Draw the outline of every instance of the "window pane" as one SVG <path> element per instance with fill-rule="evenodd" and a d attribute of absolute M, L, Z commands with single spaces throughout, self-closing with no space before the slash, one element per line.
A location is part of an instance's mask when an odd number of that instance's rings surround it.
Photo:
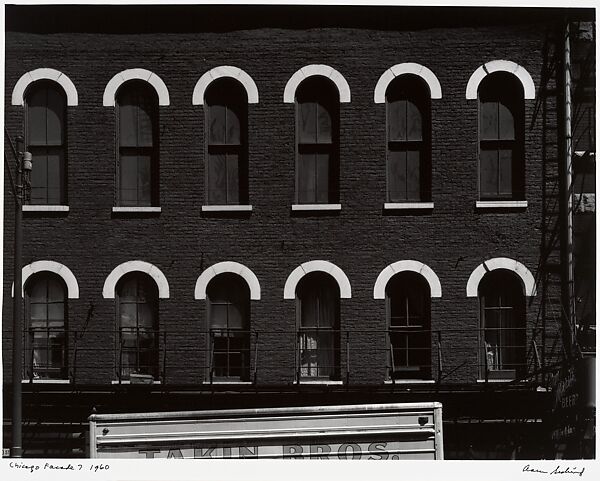
<path fill-rule="evenodd" d="M 407 130 L 406 114 L 407 108 L 407 104 L 406 100 L 396 100 L 388 103 L 388 141 L 402 141 L 407 140 L 406 134 Z"/>
<path fill-rule="evenodd" d="M 226 127 L 227 125 L 226 143 L 230 145 L 239 145 L 241 142 L 241 136 L 240 134 L 241 130 L 239 113 L 230 105 L 226 110 Z"/>
<path fill-rule="evenodd" d="M 392 202 L 398 202 L 406 200 L 407 194 L 406 185 L 407 187 L 406 168 L 406 160 L 407 155 L 405 151 L 390 151 L 388 154 L 388 177 L 389 199 Z"/>
<path fill-rule="evenodd" d="M 47 305 L 44 303 L 33 303 L 33 301 L 30 305 L 30 317 L 32 321 L 46 321 L 47 319 Z M 37 326 L 32 325 L 33 328 Z M 45 325 L 45 322 L 44 323 L 41 325 Z"/>
<path fill-rule="evenodd" d="M 121 205 L 128 206 L 137 205 L 138 195 L 138 168 L 137 163 L 138 159 L 137 155 L 121 155 L 119 166 L 120 171 L 119 173 L 120 189 L 119 193 Z"/>
<path fill-rule="evenodd" d="M 511 150 L 503 149 L 498 151 L 499 159 L 498 161 L 499 165 L 499 194 L 510 195 L 512 194 L 512 163 L 513 159 Z"/>
<path fill-rule="evenodd" d="M 499 138 L 505 140 L 515 140 L 515 132 L 514 117 L 511 111 L 509 106 L 499 101 L 498 107 L 499 111 Z"/>
<path fill-rule="evenodd" d="M 316 158 L 315 154 L 299 154 L 298 159 L 298 202 L 303 203 L 310 203 L 316 201 Z"/>
<path fill-rule="evenodd" d="M 120 326 L 123 328 L 137 328 L 137 304 L 128 302 L 123 302 L 121 299 L 120 306 Z"/>
<path fill-rule="evenodd" d="M 325 106 L 318 102 L 317 107 L 317 115 L 318 127 L 317 125 L 318 132 L 317 139 L 317 143 L 332 143 L 332 121 L 330 111 Z"/>
<path fill-rule="evenodd" d="M 420 151 L 406 151 L 406 161 L 407 169 L 406 167 L 407 199 L 410 200 L 420 200 L 420 184 L 421 180 L 420 169 Z"/>
<path fill-rule="evenodd" d="M 138 325 L 140 328 L 144 328 L 148 330 L 154 330 L 154 306 L 149 298 L 147 303 L 138 304 Z"/>
<path fill-rule="evenodd" d="M 138 194 L 137 205 L 141 206 L 145 205 L 147 206 L 151 205 L 151 188 L 152 166 L 151 156 L 147 155 L 138 155 L 137 163 L 138 171 Z"/>
<path fill-rule="evenodd" d="M 152 100 L 147 95 L 139 95 L 139 105 L 137 109 L 138 136 L 137 143 L 138 147 L 152 147 L 153 143 L 153 126 L 152 117 L 154 113 Z"/>
<path fill-rule="evenodd" d="M 227 167 L 226 156 L 223 154 L 209 154 L 208 159 L 208 200 L 210 204 L 225 204 L 227 200 Z"/>
<path fill-rule="evenodd" d="M 482 196 L 493 196 L 498 194 L 498 152 L 495 150 L 481 150 L 480 155 L 480 188 Z"/>
<path fill-rule="evenodd" d="M 123 100 L 124 101 L 119 103 L 119 143 L 121 147 L 137 147 L 137 107 Z"/>
<path fill-rule="evenodd" d="M 27 105 L 28 109 L 27 113 L 28 123 L 28 141 L 30 145 L 47 145 L 47 132 L 46 128 L 47 124 L 47 88 L 37 88 L 27 95 Z"/>
<path fill-rule="evenodd" d="M 480 124 L 481 138 L 485 140 L 494 140 L 498 139 L 498 101 L 481 101 L 480 108 Z"/>
<path fill-rule="evenodd" d="M 48 305 L 48 319 L 54 321 L 62 321 L 64 318 L 64 304 L 60 303 L 53 303 Z"/>
<path fill-rule="evenodd" d="M 413 141 L 422 140 L 422 118 L 421 113 L 417 105 L 410 101 L 406 101 L 406 139 Z"/>
<path fill-rule="evenodd" d="M 210 304 L 210 324 L 211 328 L 227 329 L 227 321 L 228 311 L 227 304 L 215 304 Z"/>
<path fill-rule="evenodd" d="M 224 105 L 209 105 L 209 144 L 216 144 L 220 145 L 226 143 L 226 109 Z"/>
<path fill-rule="evenodd" d="M 227 204 L 235 204 L 239 203 L 239 172 L 240 170 L 239 165 L 240 159 L 238 154 L 233 153 L 229 153 L 227 156 Z"/>
<path fill-rule="evenodd" d="M 31 173 L 31 200 L 32 204 L 47 204 L 48 168 L 48 157 L 46 149 L 34 148 L 36 149 L 32 149 L 32 157 L 33 167 Z"/>
<path fill-rule="evenodd" d="M 317 109 L 318 107 L 316 102 L 306 102 L 298 102 L 298 112 L 299 116 L 298 123 L 298 141 L 301 143 L 315 143 L 318 141 L 317 136 Z"/>
<path fill-rule="evenodd" d="M 46 133 L 47 131 L 47 145 L 62 145 L 63 139 L 64 111 L 64 107 L 65 103 L 63 95 L 54 88 L 47 88 L 47 101 L 48 103 Z"/>
<path fill-rule="evenodd" d="M 228 309 L 228 327 L 232 329 L 244 329 L 244 313 L 243 306 L 236 304 L 229 304 Z"/>
<path fill-rule="evenodd" d="M 329 202 L 329 173 L 330 169 L 329 154 L 315 154 L 316 170 L 316 202 L 321 203 L 325 203 Z"/>
<path fill-rule="evenodd" d="M 58 151 L 54 149 L 48 152 L 47 161 L 47 204 L 61 204 L 61 199 L 62 183 L 64 178 L 63 173 L 62 149 Z M 32 171 L 35 170 L 35 165 Z"/>

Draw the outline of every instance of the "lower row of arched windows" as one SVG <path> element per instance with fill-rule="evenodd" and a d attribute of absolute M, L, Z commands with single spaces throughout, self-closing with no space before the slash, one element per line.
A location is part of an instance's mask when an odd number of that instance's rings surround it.
<path fill-rule="evenodd" d="M 513 379 L 521 374 L 525 366 L 526 331 L 525 298 L 527 291 L 519 274 L 505 268 L 499 268 L 485 272 L 478 284 L 477 293 L 480 303 L 479 356 L 479 375 Z M 387 327 L 385 335 L 388 379 L 428 380 L 432 378 L 432 345 L 434 338 L 431 323 L 431 285 L 421 273 L 402 270 L 392 275 L 385 285 Z M 342 380 L 341 359 L 343 355 L 340 310 L 341 286 L 329 272 L 314 271 L 301 276 L 295 287 L 297 327 L 296 332 L 296 375 L 298 380 Z M 251 291 L 246 279 L 235 273 L 222 272 L 212 276 L 206 286 L 209 368 L 210 379 L 251 381 L 252 328 L 250 309 Z M 33 379 L 68 379 L 68 355 L 67 284 L 59 274 L 43 270 L 27 277 L 24 290 L 26 310 L 26 377 Z M 134 271 L 121 276 L 115 286 L 117 329 L 116 363 L 119 380 L 127 380 L 134 374 L 159 378 L 159 288 L 149 273 Z"/>

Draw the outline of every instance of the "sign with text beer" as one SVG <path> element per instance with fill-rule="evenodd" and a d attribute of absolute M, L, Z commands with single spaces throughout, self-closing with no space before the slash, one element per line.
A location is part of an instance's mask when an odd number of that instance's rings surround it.
<path fill-rule="evenodd" d="M 206 459 L 241 458 L 350 459 L 443 459 L 442 408 L 441 403 L 394 403 L 344 406 L 327 406 L 160 413 L 149 413 L 94 415 L 90 417 L 90 457 L 97 458 L 199 458 Z"/>

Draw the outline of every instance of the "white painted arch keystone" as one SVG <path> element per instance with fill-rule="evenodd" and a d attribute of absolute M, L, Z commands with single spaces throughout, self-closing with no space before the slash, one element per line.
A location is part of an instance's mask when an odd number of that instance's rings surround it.
<path fill-rule="evenodd" d="M 469 80 L 466 89 L 466 99 L 478 99 L 478 89 L 481 82 L 486 76 L 495 72 L 503 71 L 514 75 L 518 78 L 522 85 L 525 99 L 535 99 L 535 85 L 531 76 L 525 68 L 515 62 L 507 60 L 495 60 L 486 63 L 474 71 Z"/>
<path fill-rule="evenodd" d="M 159 298 L 170 298 L 169 285 L 165 276 L 159 268 L 152 264 L 141 260 L 134 260 L 125 262 L 116 267 L 106 278 L 103 289 L 103 298 L 108 299 L 115 299 L 116 285 L 123 275 L 133 272 L 141 272 L 147 274 L 154 279 L 158 288 Z"/>
<path fill-rule="evenodd" d="M 160 77 L 154 73 L 148 70 L 140 68 L 134 68 L 122 71 L 116 74 L 106 85 L 103 97 L 103 106 L 115 106 L 116 100 L 116 94 L 121 85 L 126 82 L 132 80 L 141 80 L 150 84 L 155 90 L 158 96 L 158 102 L 160 106 L 168 106 L 170 103 L 169 93 L 166 85 Z"/>
<path fill-rule="evenodd" d="M 206 90 L 212 81 L 225 77 L 232 78 L 240 82 L 246 91 L 249 104 L 255 104 L 259 102 L 259 96 L 257 87 L 253 79 L 243 70 L 234 66 L 220 66 L 214 68 L 203 74 L 197 82 L 193 90 L 192 105 L 203 105 Z"/>
<path fill-rule="evenodd" d="M 417 273 L 424 277 L 429 285 L 432 298 L 442 298 L 442 293 L 441 284 L 438 277 L 430 267 L 420 261 L 412 260 L 401 260 L 389 265 L 382 270 L 375 283 L 373 293 L 374 299 L 385 299 L 386 295 L 385 291 L 387 284 L 393 276 L 399 273 L 408 271 Z"/>
<path fill-rule="evenodd" d="M 290 78 L 285 86 L 283 99 L 284 103 L 295 103 L 295 93 L 297 88 L 302 81 L 312 76 L 322 76 L 331 80 L 336 86 L 339 93 L 340 103 L 349 103 L 351 99 L 349 84 L 340 72 L 327 65 L 319 64 L 311 64 L 303 67 L 294 73 Z"/>
<path fill-rule="evenodd" d="M 206 292 L 208 285 L 213 278 L 222 273 L 232 273 L 241 276 L 246 282 L 249 288 L 251 300 L 261 300 L 261 291 L 260 284 L 256 275 L 247 267 L 239 263 L 231 261 L 224 261 L 216 264 L 204 270 L 197 280 L 195 288 L 194 298 L 203 300 L 206 299 Z"/>
<path fill-rule="evenodd" d="M 50 68 L 40 68 L 24 73 L 16 83 L 12 93 L 12 105 L 17 105 L 24 106 L 25 102 L 25 97 L 26 91 L 30 84 L 40 80 L 49 80 L 58 83 L 63 89 L 66 95 L 67 101 L 67 106 L 78 106 L 78 95 L 75 86 L 68 76 L 57 70 Z"/>
<path fill-rule="evenodd" d="M 79 299 L 79 289 L 77 281 L 71 270 L 66 266 L 57 262 L 49 260 L 39 260 L 27 265 L 22 268 L 22 294 L 24 297 L 24 287 L 29 277 L 40 272 L 50 272 L 60 276 L 63 280 L 67 288 L 67 297 L 71 299 Z M 11 295 L 14 296 L 14 282 L 11 289 Z"/>
<path fill-rule="evenodd" d="M 379 79 L 376 85 L 374 93 L 374 103 L 385 103 L 385 97 L 388 86 L 397 76 L 408 74 L 412 74 L 420 77 L 428 84 L 430 92 L 431 99 L 438 99 L 442 98 L 442 91 L 440 82 L 435 75 L 429 68 L 417 63 L 408 62 L 395 65 L 384 72 Z"/>
<path fill-rule="evenodd" d="M 478 297 L 478 287 L 485 274 L 491 271 L 499 269 L 503 269 L 511 271 L 518 275 L 523 282 L 524 294 L 529 297 L 536 295 L 536 287 L 534 277 L 527 267 L 521 263 L 513 259 L 502 257 L 489 259 L 478 266 L 471 274 L 467 283 L 466 292 L 468 297 Z"/>
<path fill-rule="evenodd" d="M 284 288 L 284 299 L 295 299 L 297 285 L 304 276 L 312 272 L 323 272 L 332 276 L 338 284 L 340 291 L 340 298 L 351 298 L 351 286 L 348 278 L 341 268 L 328 261 L 322 260 L 312 260 L 302 264 L 293 270 L 287 279 Z"/>

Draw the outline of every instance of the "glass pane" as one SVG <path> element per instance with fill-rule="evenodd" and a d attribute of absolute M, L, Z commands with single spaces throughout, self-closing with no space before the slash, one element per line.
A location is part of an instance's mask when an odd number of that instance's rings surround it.
<path fill-rule="evenodd" d="M 126 302 L 120 301 L 120 326 L 123 328 L 137 328 L 137 304 L 133 303 Z"/>
<path fill-rule="evenodd" d="M 155 329 L 154 320 L 154 307 L 151 302 L 148 303 L 138 304 L 138 326 L 147 330 L 151 331 Z"/>
<path fill-rule="evenodd" d="M 137 107 L 131 104 L 129 98 L 125 98 L 119 104 L 119 145 L 122 147 L 137 147 Z"/>
<path fill-rule="evenodd" d="M 499 194 L 508 195 L 509 197 L 512 193 L 512 150 L 504 149 L 498 152 L 499 158 L 498 162 L 499 164 Z"/>
<path fill-rule="evenodd" d="M 208 202 L 211 204 L 225 204 L 227 201 L 227 173 L 226 156 L 223 154 L 209 154 L 208 159 Z"/>
<path fill-rule="evenodd" d="M 209 144 L 226 144 L 226 109 L 224 105 L 209 105 Z"/>
<path fill-rule="evenodd" d="M 308 203 L 315 202 L 316 198 L 316 158 L 315 154 L 300 154 L 298 157 L 298 203 Z"/>
<path fill-rule="evenodd" d="M 420 151 L 406 151 L 406 172 L 407 194 L 407 200 L 420 200 L 420 187 L 421 183 L 420 168 Z"/>
<path fill-rule="evenodd" d="M 138 194 L 137 205 L 151 205 L 151 188 L 152 166 L 152 161 L 150 155 L 138 155 L 137 165 L 138 169 Z"/>
<path fill-rule="evenodd" d="M 407 199 L 407 181 L 406 172 L 407 154 L 403 151 L 388 151 L 388 178 L 389 200 L 392 202 L 400 202 Z"/>
<path fill-rule="evenodd" d="M 138 197 L 138 168 L 137 163 L 138 159 L 137 155 L 121 155 L 120 159 L 119 168 L 120 168 L 119 177 L 120 184 L 119 189 L 120 203 L 125 206 L 132 205 L 137 205 Z"/>
<path fill-rule="evenodd" d="M 48 157 L 46 149 L 35 148 L 37 149 L 32 149 L 32 156 L 33 168 L 31 172 L 31 200 L 32 204 L 47 204 L 48 167 Z"/>
<path fill-rule="evenodd" d="M 228 309 L 226 304 L 210 304 L 210 324 L 211 328 L 227 329 L 227 323 Z"/>
<path fill-rule="evenodd" d="M 318 376 L 329 376 L 333 374 L 334 368 L 334 357 L 333 334 L 332 332 L 324 332 L 318 332 L 317 343 L 317 354 Z"/>
<path fill-rule="evenodd" d="M 330 111 L 323 104 L 317 103 L 317 119 L 318 123 L 317 130 L 318 128 L 317 143 L 332 143 L 332 121 Z"/>
<path fill-rule="evenodd" d="M 119 296 L 122 302 L 137 302 L 137 284 L 136 279 L 130 279 L 121 284 L 119 288 Z"/>
<path fill-rule="evenodd" d="M 63 162 L 62 158 L 63 154 L 62 149 L 58 151 L 54 149 L 48 153 L 47 160 L 47 204 L 61 204 L 61 196 L 63 177 Z M 36 168 L 35 164 L 32 172 Z"/>
<path fill-rule="evenodd" d="M 312 289 L 307 289 L 303 294 L 301 298 L 301 327 L 314 327 L 318 325 L 318 302 L 316 292 Z"/>
<path fill-rule="evenodd" d="M 243 306 L 234 304 L 229 304 L 228 309 L 228 327 L 232 329 L 244 329 L 244 313 Z"/>
<path fill-rule="evenodd" d="M 239 204 L 239 159 L 239 155 L 235 153 L 228 153 L 227 156 L 227 204 Z"/>
<path fill-rule="evenodd" d="M 509 106 L 502 103 L 500 101 L 498 106 L 499 112 L 499 138 L 505 140 L 515 140 L 515 126 L 513 113 L 511 111 Z"/>
<path fill-rule="evenodd" d="M 305 101 L 306 102 L 298 102 L 298 130 L 299 128 L 298 139 L 299 143 L 317 143 L 317 103 Z"/>
<path fill-rule="evenodd" d="M 27 97 L 27 108 L 28 130 L 27 132 L 29 145 L 47 145 L 47 116 L 48 112 L 47 105 L 47 88 L 35 88 Z"/>
<path fill-rule="evenodd" d="M 481 139 L 488 140 L 494 140 L 498 139 L 498 101 L 481 101 L 480 106 L 480 125 Z"/>
<path fill-rule="evenodd" d="M 422 116 L 420 111 L 417 105 L 410 101 L 406 101 L 406 136 L 407 140 L 415 141 L 422 140 Z"/>
<path fill-rule="evenodd" d="M 65 101 L 63 96 L 60 92 L 53 88 L 47 88 L 47 95 L 48 108 L 47 113 L 47 124 L 46 128 L 47 134 L 47 145 L 62 145 L 63 139 L 63 133 Z"/>
<path fill-rule="evenodd" d="M 30 303 L 30 317 L 32 321 L 44 321 L 44 324 L 37 324 L 37 326 L 41 326 L 47 324 L 45 322 L 47 318 L 47 304 L 43 303 Z M 32 325 L 32 327 L 36 327 L 36 325 Z"/>
<path fill-rule="evenodd" d="M 396 100 L 388 103 L 387 114 L 388 112 L 388 141 L 402 141 L 407 140 L 406 134 L 407 130 L 406 114 L 407 108 L 407 104 L 406 100 Z"/>
<path fill-rule="evenodd" d="M 481 150 L 480 155 L 480 190 L 482 196 L 494 196 L 498 194 L 498 152 L 495 150 Z"/>
<path fill-rule="evenodd" d="M 64 303 L 52 303 L 48 305 L 48 319 L 54 321 L 60 321 L 64 320 Z"/>
<path fill-rule="evenodd" d="M 152 117 L 154 113 L 153 110 L 153 104 L 150 98 L 147 96 L 139 95 L 139 105 L 137 109 L 137 130 L 138 134 L 137 143 L 138 147 L 153 147 L 153 126 Z"/>
<path fill-rule="evenodd" d="M 226 140 L 227 144 L 232 145 L 239 145 L 241 137 L 240 133 L 241 131 L 239 113 L 235 109 L 230 106 L 226 111 L 226 123 L 227 127 Z"/>
<path fill-rule="evenodd" d="M 325 203 L 329 202 L 329 173 L 330 169 L 329 154 L 315 154 L 316 170 L 316 202 L 321 203 Z"/>

